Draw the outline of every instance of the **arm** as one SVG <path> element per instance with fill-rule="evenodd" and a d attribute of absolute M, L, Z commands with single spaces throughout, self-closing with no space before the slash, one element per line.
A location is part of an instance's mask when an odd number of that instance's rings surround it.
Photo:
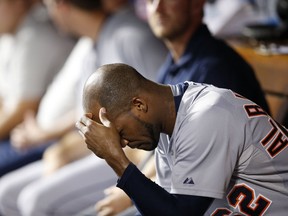
<path fill-rule="evenodd" d="M 39 100 L 23 100 L 19 102 L 12 108 L 8 110 L 2 107 L 1 111 L 0 112 L 0 139 L 4 139 L 8 137 L 9 137 L 11 130 L 23 120 L 24 114 L 26 111 L 31 110 L 35 112 L 36 112 L 37 108 L 39 104 Z"/>
<path fill-rule="evenodd" d="M 113 186 L 104 190 L 105 197 L 101 200 L 96 203 L 95 205 L 95 209 L 97 213 L 97 215 L 105 216 L 112 215 L 116 215 L 131 207 L 132 206 L 132 202 L 131 200 L 124 191 L 119 188 L 115 186 Z"/>
<path fill-rule="evenodd" d="M 118 182 L 117 187 L 123 189 L 134 202 L 138 209 L 142 215 L 181 215 L 185 216 L 194 215 L 203 215 L 213 201 L 213 198 L 195 196 L 189 195 L 171 194 L 162 188 L 158 185 L 147 178 L 138 170 L 136 166 L 131 163 L 126 169 L 124 174 Z"/>
<path fill-rule="evenodd" d="M 12 131 L 11 139 L 14 147 L 21 149 L 25 149 L 30 148 L 49 141 L 60 137 L 73 128 L 74 128 L 75 116 L 74 109 L 65 115 L 60 118 L 49 128 L 45 129 L 41 127 L 38 123 L 34 113 L 32 112 L 27 112 L 24 119 L 23 123 Z"/>
<path fill-rule="evenodd" d="M 132 206 L 132 202 L 131 200 L 124 191 L 114 186 L 111 187 L 104 190 L 105 198 L 104 198 L 96 203 L 95 208 L 97 212 L 97 214 L 104 216 L 109 215 L 115 215 L 121 212 L 122 212 Z M 141 169 L 146 176 L 151 179 L 155 177 L 155 173 L 154 160 L 153 155 L 151 155 L 151 152 L 140 150 L 136 150 L 129 148 L 125 148 L 124 151 L 128 158 L 135 164 L 139 167 L 143 167 Z"/>
<path fill-rule="evenodd" d="M 61 137 L 69 131 L 70 131 L 75 128 L 75 120 L 76 122 L 75 115 L 75 110 L 71 110 L 71 111 L 66 113 L 65 115 L 60 118 L 48 129 L 43 130 L 42 139 L 38 140 L 36 140 L 36 143 L 40 141 L 41 142 L 54 139 L 57 139 Z"/>
<path fill-rule="evenodd" d="M 140 212 L 144 215 L 192 215 L 202 215 L 207 209 L 214 199 L 187 195 L 175 195 L 171 194 L 149 179 L 136 168 L 126 156 L 121 146 L 121 139 L 116 129 L 112 123 L 107 120 L 105 113 L 105 109 L 101 108 L 99 116 L 102 123 L 101 125 L 87 117 L 92 117 L 91 115 L 82 117 L 81 121 L 77 123 L 77 127 L 84 138 L 88 148 L 92 151 L 99 157 L 104 159 L 120 178 L 117 186 L 125 191 L 127 194 L 135 203 Z"/>
<path fill-rule="evenodd" d="M 96 121 L 92 120 L 93 116 L 91 113 L 89 113 L 83 116 L 80 121 L 76 122 L 76 126 L 79 130 L 80 135 L 82 136 L 84 140 L 87 145 L 87 148 L 91 150 L 96 156 L 105 160 L 109 166 L 113 169 L 117 176 L 122 176 L 125 170 L 130 163 L 130 161 L 124 152 L 122 148 L 122 142 L 126 142 L 123 140 L 121 140 L 119 133 L 113 124 L 107 119 L 106 114 L 106 109 L 102 107 L 99 111 L 99 116 L 102 124 L 96 122 Z"/>
<path fill-rule="evenodd" d="M 82 146 L 83 140 L 82 138 L 77 131 L 73 130 L 72 130 L 68 132 L 67 132 L 58 142 L 51 146 L 46 149 L 43 156 L 44 166 L 44 175 L 49 175 L 53 173 L 62 167 L 68 164 L 89 154 L 90 152 L 83 144 Z"/>

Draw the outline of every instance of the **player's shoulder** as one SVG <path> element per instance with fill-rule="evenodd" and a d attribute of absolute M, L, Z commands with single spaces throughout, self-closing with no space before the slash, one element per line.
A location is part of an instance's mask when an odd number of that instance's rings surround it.
<path fill-rule="evenodd" d="M 189 81 L 189 86 L 183 96 L 179 109 L 184 114 L 190 115 L 192 113 L 196 113 L 200 114 L 203 113 L 203 117 L 209 113 L 215 118 L 219 117 L 220 113 L 223 115 L 239 116 L 240 119 L 244 112 L 243 106 L 246 104 L 254 104 L 253 102 L 238 94 L 229 89 L 221 88 L 216 87 L 212 85 L 190 82 Z"/>

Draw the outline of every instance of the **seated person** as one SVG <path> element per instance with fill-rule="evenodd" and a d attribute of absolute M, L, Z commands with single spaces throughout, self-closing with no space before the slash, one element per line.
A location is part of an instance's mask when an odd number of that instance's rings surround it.
<path fill-rule="evenodd" d="M 0 181 L 0 209 L 3 214 L 18 215 L 48 215 L 52 212 L 56 215 L 72 215 L 93 204 L 104 196 L 103 191 L 106 187 L 111 187 L 116 176 L 108 166 L 101 161 L 95 161 L 90 154 L 83 159 L 83 155 L 87 155 L 87 149 L 82 145 L 83 141 L 77 130 L 73 129 L 64 134 L 59 140 L 44 152 L 44 164 L 40 161 L 6 175 Z M 85 60 L 78 89 L 79 99 L 77 106 L 81 107 L 80 96 L 82 89 L 81 83 L 85 81 L 88 76 L 95 71 L 96 67 L 108 62 L 126 62 L 135 66 L 146 78 L 156 79 L 158 70 L 163 62 L 168 51 L 162 42 L 155 37 L 147 24 L 137 18 L 127 1 L 121 0 L 84 0 L 69 0 L 65 1 L 47 0 L 45 2 L 52 16 L 62 26 L 69 25 L 69 31 L 80 36 L 85 36 L 93 40 L 93 47 Z M 78 184 L 83 181 L 87 182 L 83 187 Z M 14 177 L 18 175 L 23 176 L 23 173 L 27 173 L 22 178 Z M 85 150 L 79 150 L 77 146 L 81 147 Z M 45 168 L 46 176 L 42 175 Z M 97 189 L 92 191 L 90 187 Z"/>
<path fill-rule="evenodd" d="M 213 37 L 203 20 L 206 14 L 203 14 L 205 1 L 201 0 L 156 1 L 152 1 L 146 0 L 146 13 L 148 22 L 155 35 L 162 40 L 170 51 L 166 61 L 160 70 L 159 82 L 167 84 L 176 84 L 187 80 L 211 84 L 219 87 L 228 88 L 254 101 L 269 113 L 269 108 L 263 92 L 251 66 L 223 41 Z M 109 206 L 107 200 L 113 200 L 117 199 L 112 194 L 107 196 L 104 200 L 96 205 L 100 214 L 109 210 L 115 213 L 119 213 L 117 207 L 113 208 L 113 203 L 119 204 L 122 200 L 114 201 Z M 103 206 L 103 202 L 107 203 Z"/>
<path fill-rule="evenodd" d="M 145 78 L 132 67 L 121 63 L 102 65 L 88 79 L 83 90 L 83 106 L 85 114 L 76 124 L 88 147 L 95 155 L 104 160 L 114 171 L 118 178 L 117 185 L 132 199 L 141 215 L 235 215 L 276 215 L 283 216 L 287 214 L 288 183 L 287 148 L 288 133 L 287 129 L 270 117 L 264 109 L 250 100 L 228 89 L 220 88 L 211 85 L 192 82 L 186 82 L 175 85 L 161 85 Z M 149 151 L 155 150 L 156 172 L 156 183 L 147 178 L 127 157 L 124 150 L 127 147 Z M 127 83 L 128 76 L 131 82 Z"/>
<path fill-rule="evenodd" d="M 16 150 L 12 146 L 10 140 L 11 131 L 23 120 L 24 114 L 28 111 L 37 112 L 40 101 L 48 86 L 64 63 L 75 43 L 74 40 L 60 34 L 52 24 L 43 5 L 37 0 L 16 0 L 14 1 L 2 1 L 0 5 L 0 57 L 0 102 L 0 177 L 8 172 L 24 165 L 34 160 L 41 158 L 43 152 L 41 148 L 34 149 L 28 153 Z"/>

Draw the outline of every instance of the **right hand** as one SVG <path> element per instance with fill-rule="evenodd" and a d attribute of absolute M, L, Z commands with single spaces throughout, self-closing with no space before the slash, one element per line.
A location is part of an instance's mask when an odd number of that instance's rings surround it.
<path fill-rule="evenodd" d="M 115 126 L 108 120 L 105 107 L 99 110 L 99 118 L 102 123 L 98 123 L 92 119 L 92 114 L 86 114 L 76 123 L 76 127 L 78 128 L 80 133 L 83 137 L 88 148 L 96 155 L 101 158 L 105 159 L 106 161 L 116 173 L 120 177 L 124 172 L 130 162 L 126 156 L 122 148 L 120 136 Z"/>

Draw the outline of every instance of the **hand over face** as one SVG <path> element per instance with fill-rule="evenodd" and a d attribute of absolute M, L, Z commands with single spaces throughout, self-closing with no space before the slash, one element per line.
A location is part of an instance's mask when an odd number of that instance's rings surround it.
<path fill-rule="evenodd" d="M 121 138 L 117 130 L 113 124 L 109 121 L 107 117 L 105 108 L 101 108 L 99 111 L 99 118 L 102 123 L 98 123 L 92 119 L 92 114 L 86 114 L 76 123 L 76 127 L 78 128 L 80 133 L 83 137 L 88 148 L 96 155 L 101 158 L 105 159 L 107 163 L 111 166 L 118 175 L 121 176 L 126 168 L 130 162 L 127 158 L 122 149 L 121 142 Z"/>

